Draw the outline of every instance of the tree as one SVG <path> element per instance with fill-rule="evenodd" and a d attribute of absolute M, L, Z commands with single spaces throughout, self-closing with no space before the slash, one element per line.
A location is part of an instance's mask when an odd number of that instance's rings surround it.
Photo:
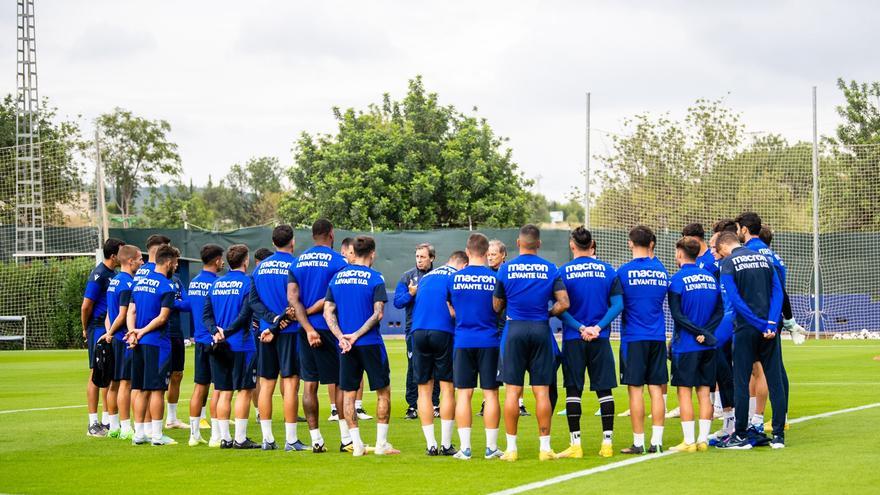
<path fill-rule="evenodd" d="M 221 208 L 221 217 L 239 225 L 254 225 L 267 223 L 275 219 L 281 192 L 283 175 L 284 171 L 276 157 L 255 157 L 248 160 L 244 165 L 234 164 L 231 168 L 225 179 L 221 181 L 220 188 L 227 187 L 238 197 L 237 204 L 226 208 Z M 226 192 L 218 192 L 222 195 Z"/>
<path fill-rule="evenodd" d="M 163 120 L 150 120 L 134 115 L 129 111 L 117 107 L 113 112 L 101 115 L 97 121 L 101 134 L 101 156 L 106 178 L 113 185 L 115 201 L 121 212 L 127 227 L 127 219 L 132 213 L 133 202 L 138 192 L 138 188 L 145 185 L 154 188 L 162 176 L 178 178 L 182 171 L 180 158 L 177 152 L 177 145 L 169 141 L 168 136 L 171 130 L 170 124 Z"/>
<path fill-rule="evenodd" d="M 371 104 L 366 111 L 333 109 L 339 128 L 335 135 L 318 135 L 302 134 L 295 147 L 295 164 L 287 173 L 294 190 L 283 195 L 279 209 L 279 218 L 297 224 L 310 224 L 316 217 L 325 216 L 338 225 L 353 229 L 423 229 L 477 225 L 508 227 L 521 224 L 527 216 L 530 182 L 524 178 L 513 161 L 511 150 L 503 148 L 505 140 L 496 136 L 486 120 L 458 112 L 454 107 L 440 105 L 437 94 L 426 92 L 421 77 L 409 81 L 408 95 L 401 101 L 394 101 L 385 93 L 381 105 Z"/>
<path fill-rule="evenodd" d="M 147 227 L 162 228 L 183 228 L 185 222 L 201 228 L 214 228 L 216 217 L 215 209 L 206 200 L 203 193 L 195 189 L 190 183 L 189 188 L 178 182 L 165 193 L 151 195 L 149 204 L 144 206 L 143 215 Z"/>
<path fill-rule="evenodd" d="M 38 117 L 41 145 L 40 149 L 43 186 L 44 217 L 47 223 L 61 223 L 63 216 L 61 207 L 75 202 L 84 187 L 82 178 L 85 174 L 82 163 L 78 161 L 76 151 L 81 144 L 79 126 L 75 120 L 57 120 L 57 109 L 49 105 L 48 99 L 41 100 Z M 0 205 L 0 224 L 14 224 L 15 210 L 15 189 L 16 173 L 15 166 L 16 122 L 17 109 L 13 95 L 6 95 L 0 103 L 0 162 L 0 200 L 7 205 Z"/>

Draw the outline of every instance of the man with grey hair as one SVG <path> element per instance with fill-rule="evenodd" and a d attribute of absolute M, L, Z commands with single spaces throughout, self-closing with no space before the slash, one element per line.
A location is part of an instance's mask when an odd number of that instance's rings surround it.
<path fill-rule="evenodd" d="M 405 320 L 405 337 L 407 353 L 407 365 L 406 388 L 405 396 L 408 407 L 404 419 L 416 419 L 418 415 L 417 403 L 418 399 L 418 386 L 414 378 L 412 357 L 413 353 L 412 328 L 412 317 L 415 298 L 419 282 L 423 276 L 433 269 L 433 262 L 436 255 L 435 248 L 429 243 L 419 243 L 415 250 L 416 266 L 403 274 L 396 287 L 393 302 L 394 306 L 399 309 L 405 309 L 406 316 Z M 434 388 L 432 394 L 432 400 L 434 408 L 434 417 L 439 417 L 439 382 L 434 379 Z"/>

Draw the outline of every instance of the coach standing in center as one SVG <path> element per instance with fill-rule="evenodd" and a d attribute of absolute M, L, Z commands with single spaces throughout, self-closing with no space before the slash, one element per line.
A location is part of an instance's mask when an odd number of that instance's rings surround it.
<path fill-rule="evenodd" d="M 413 372 L 413 363 L 412 318 L 415 296 L 420 279 L 433 269 L 433 263 L 436 254 L 433 246 L 428 243 L 422 243 L 416 246 L 415 254 L 416 266 L 403 274 L 396 287 L 393 302 L 394 306 L 399 309 L 405 309 L 406 316 L 405 321 L 405 336 L 407 355 L 407 368 L 405 397 L 408 407 L 404 419 L 416 419 L 418 415 L 417 403 L 418 397 L 418 387 Z M 435 379 L 432 395 L 432 401 L 434 408 L 434 418 L 439 416 L 439 382 Z"/>

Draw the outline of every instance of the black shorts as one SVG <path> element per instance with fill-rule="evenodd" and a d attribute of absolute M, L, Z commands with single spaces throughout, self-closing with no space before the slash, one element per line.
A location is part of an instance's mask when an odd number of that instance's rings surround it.
<path fill-rule="evenodd" d="M 166 390 L 170 381 L 171 354 L 170 347 L 163 347 L 146 344 L 139 344 L 133 349 L 132 358 L 132 371 L 131 375 L 132 389 L 148 391 Z"/>
<path fill-rule="evenodd" d="M 275 335 L 272 341 L 268 343 L 260 343 L 261 347 L 259 351 L 259 364 L 258 369 L 260 377 L 275 380 L 280 373 L 282 378 L 286 378 L 299 375 L 299 360 L 297 350 L 297 333 L 280 333 Z"/>
<path fill-rule="evenodd" d="M 412 354 L 413 378 L 417 384 L 425 384 L 434 379 L 449 382 L 453 382 L 453 334 L 448 332 L 433 330 L 417 330 L 412 333 L 413 344 Z"/>
<path fill-rule="evenodd" d="M 585 386 L 585 372 L 589 372 L 590 387 L 591 391 L 609 390 L 617 387 L 617 380 L 612 348 L 608 338 L 599 338 L 589 342 L 581 339 L 563 341 L 561 358 L 564 382 L 564 387 L 568 388 L 572 387 L 582 391 Z"/>
<path fill-rule="evenodd" d="M 298 331 L 299 338 L 298 347 L 300 367 L 300 376 L 303 381 L 318 382 L 322 384 L 339 384 L 340 353 L 338 341 L 330 330 L 317 330 L 321 340 L 320 346 L 312 348 L 309 344 L 305 330 Z"/>
<path fill-rule="evenodd" d="M 94 361 L 95 347 L 97 343 L 97 339 L 102 335 L 96 335 L 96 330 L 103 334 L 105 331 L 103 321 L 99 322 L 93 321 L 87 327 L 86 339 L 88 356 L 88 363 L 89 369 L 93 369 Z"/>
<path fill-rule="evenodd" d="M 454 388 L 469 389 L 475 389 L 479 380 L 480 388 L 486 390 L 493 390 L 498 388 L 500 384 L 500 379 L 498 370 L 499 348 L 495 347 L 488 348 L 460 348 L 454 350 Z"/>
<path fill-rule="evenodd" d="M 214 389 L 220 391 L 250 390 L 255 388 L 257 379 L 256 358 L 256 351 L 249 351 L 245 352 L 231 351 L 232 358 L 231 362 L 223 362 L 214 355 L 210 355 L 211 372 Z"/>
<path fill-rule="evenodd" d="M 620 383 L 633 386 L 654 385 L 668 384 L 667 353 L 666 343 L 661 341 L 637 341 L 635 342 L 621 343 L 620 350 Z"/>
<path fill-rule="evenodd" d="M 209 352 L 211 345 L 197 342 L 194 345 L 194 383 L 201 385 L 210 385 L 212 382 L 212 373 Z"/>
<path fill-rule="evenodd" d="M 184 371 L 185 361 L 185 345 L 183 337 L 174 337 L 170 337 L 171 345 L 171 372 L 180 372 Z"/>
<path fill-rule="evenodd" d="M 341 355 L 340 360 L 340 375 L 339 388 L 344 391 L 357 391 L 360 387 L 365 372 L 369 380 L 370 390 L 374 391 L 390 386 L 390 370 L 388 356 L 384 344 L 353 346 L 348 352 Z"/>
<path fill-rule="evenodd" d="M 523 386 L 525 373 L 528 372 L 530 386 L 548 386 L 552 384 L 556 376 L 557 362 L 553 347 L 555 343 L 551 342 L 552 332 L 548 322 L 540 321 L 509 321 L 507 334 L 503 343 L 502 362 L 502 379 L 505 384 L 517 386 Z"/>
<path fill-rule="evenodd" d="M 132 350 L 128 348 L 128 343 L 114 338 L 112 341 L 112 347 L 114 354 L 114 372 L 113 381 L 131 381 Z"/>
<path fill-rule="evenodd" d="M 672 358 L 672 374 L 671 385 L 676 386 L 689 387 L 712 386 L 716 383 L 716 352 L 713 348 L 701 351 L 682 353 L 673 353 Z"/>

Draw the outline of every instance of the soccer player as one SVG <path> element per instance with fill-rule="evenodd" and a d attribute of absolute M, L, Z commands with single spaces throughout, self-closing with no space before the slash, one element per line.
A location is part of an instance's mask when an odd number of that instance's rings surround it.
<path fill-rule="evenodd" d="M 251 324 L 251 328 L 256 348 L 256 356 L 258 365 L 260 361 L 260 335 L 261 333 L 259 319 L 255 311 Z M 258 248 L 254 254 L 254 265 L 253 270 L 255 271 L 257 267 L 264 260 L 270 257 L 274 253 L 266 248 Z M 258 379 L 255 387 L 252 393 L 252 402 L 255 409 L 255 415 L 258 422 L 260 420 L 259 409 L 260 380 Z M 251 286 L 253 289 L 253 282 Z"/>
<path fill-rule="evenodd" d="M 496 459 L 503 455 L 497 444 L 500 418 L 500 407 L 498 397 L 499 380 L 497 375 L 500 340 L 500 330 L 492 303 L 492 298 L 497 280 L 494 271 L 488 267 L 486 254 L 489 248 L 489 240 L 484 234 L 474 233 L 469 236 L 466 247 L 468 266 L 454 273 L 448 283 L 448 297 L 454 313 L 455 323 L 453 366 L 453 383 L 457 391 L 456 409 L 455 414 L 461 448 L 454 457 L 465 461 L 471 459 L 472 397 L 478 381 L 484 395 L 483 414 L 486 438 L 485 459 Z"/>
<path fill-rule="evenodd" d="M 185 360 L 186 352 L 184 339 L 181 326 L 181 313 L 190 313 L 191 309 L 187 289 L 176 273 L 172 273 L 171 279 L 175 287 L 175 305 L 169 320 L 168 326 L 172 352 L 171 368 L 172 372 L 167 394 L 168 410 L 165 427 L 169 429 L 185 429 L 189 427 L 178 419 L 177 410 L 181 384 L 185 367 Z"/>
<path fill-rule="evenodd" d="M 716 382 L 715 343 L 714 332 L 724 315 L 724 308 L 716 278 L 707 270 L 696 265 L 702 247 L 698 239 L 693 236 L 685 236 L 676 243 L 676 262 L 681 269 L 670 279 L 668 302 L 674 325 L 671 347 L 672 359 L 672 385 L 677 387 L 681 421 L 684 439 L 682 443 L 670 449 L 681 452 L 707 451 L 713 411 L 713 407 L 709 395 L 710 389 Z M 692 392 L 695 388 L 699 405 L 699 434 L 695 439 L 695 428 Z"/>
<path fill-rule="evenodd" d="M 404 419 L 412 420 L 418 418 L 418 385 L 414 378 L 412 326 L 413 307 L 419 281 L 422 277 L 433 269 L 433 262 L 436 256 L 434 247 L 428 243 L 423 243 L 416 246 L 415 254 L 416 266 L 403 274 L 396 287 L 393 302 L 394 306 L 399 309 L 405 309 L 405 337 L 407 353 L 407 369 L 405 398 L 408 406 Z M 435 380 L 432 395 L 432 401 L 434 408 L 434 417 L 439 416 L 439 381 Z"/>
<path fill-rule="evenodd" d="M 130 416 L 131 406 L 131 351 L 124 339 L 126 332 L 126 316 L 132 290 L 134 285 L 133 277 L 143 262 L 140 251 L 134 245 L 121 245 L 118 251 L 117 257 L 121 270 L 110 282 L 107 289 L 107 315 L 105 319 L 105 334 L 102 338 L 113 346 L 114 358 L 114 375 L 107 394 L 107 402 L 110 415 L 110 428 L 108 436 L 125 440 L 131 440 L 133 433 Z"/>
<path fill-rule="evenodd" d="M 213 394 L 211 398 L 210 411 L 212 429 L 210 442 L 206 442 L 202 437 L 200 431 L 202 417 L 212 380 L 210 354 L 213 338 L 211 331 L 204 323 L 204 308 L 212 287 L 223 267 L 223 248 L 215 244 L 205 244 L 200 251 L 200 258 L 204 267 L 191 281 L 188 288 L 189 300 L 193 316 L 194 358 L 194 386 L 189 405 L 189 422 L 190 430 L 189 447 L 207 443 L 213 447 L 220 447 L 220 440 L 216 408 L 219 394 Z"/>
<path fill-rule="evenodd" d="M 752 431 L 748 426 L 749 379 L 755 362 L 761 362 L 770 391 L 770 400 L 773 407 L 773 437 L 769 445 L 774 448 L 784 448 L 784 424 L 787 407 L 779 341 L 776 337 L 779 329 L 777 318 L 781 313 L 782 299 L 782 283 L 770 260 L 764 255 L 740 245 L 735 233 L 722 232 L 716 241 L 716 249 L 724 258 L 721 264 L 721 279 L 736 314 L 736 322 L 733 347 L 736 430 L 719 448 L 748 449 L 764 443 L 762 438 L 750 438 Z"/>
<path fill-rule="evenodd" d="M 123 241 L 113 238 L 108 238 L 102 246 L 104 260 L 100 263 L 90 272 L 84 293 L 81 308 L 82 337 L 87 342 L 89 366 L 89 375 L 87 385 L 88 419 L 87 436 L 102 437 L 106 436 L 109 429 L 109 414 L 106 388 L 100 390 L 103 400 L 104 414 L 108 416 L 106 421 L 99 422 L 97 413 L 99 389 L 92 381 L 92 372 L 94 361 L 95 346 L 105 332 L 105 319 L 107 312 L 107 290 L 111 280 L 115 275 L 115 268 L 119 267 L 118 254 L 119 248 L 124 245 Z"/>
<path fill-rule="evenodd" d="M 135 433 L 132 440 L 135 445 L 143 444 L 151 440 L 154 446 L 177 444 L 175 440 L 162 433 L 162 418 L 164 411 L 164 395 L 171 376 L 171 346 L 167 324 L 174 305 L 176 291 L 170 277 L 176 268 L 180 252 L 166 243 L 155 250 L 155 264 L 149 273 L 139 280 L 132 291 L 131 300 L 127 314 L 127 340 L 133 348 L 132 363 L 132 389 L 140 391 L 134 398 Z M 149 408 L 151 427 L 151 439 L 147 438 L 144 431 L 144 422 Z"/>
<path fill-rule="evenodd" d="M 301 327 L 298 337 L 299 358 L 301 366 L 301 378 L 304 382 L 303 403 L 309 428 L 313 453 L 327 452 L 319 427 L 318 383 L 336 386 L 339 382 L 339 351 L 338 340 L 330 331 L 323 316 L 324 301 L 330 281 L 336 273 L 348 265 L 342 255 L 333 250 L 334 234 L 332 222 L 320 218 L 312 226 L 313 246 L 300 255 L 289 274 L 288 293 L 288 305 L 294 308 L 296 318 Z M 346 421 L 339 421 L 342 447 L 351 443 Z M 341 390 L 335 387 L 339 403 L 343 400 Z"/>
<path fill-rule="evenodd" d="M 418 285 L 412 314 L 413 372 L 414 379 L 418 386 L 418 401 L 419 417 L 427 445 L 426 454 L 430 456 L 444 455 L 453 456 L 458 452 L 452 444 L 455 407 L 453 380 L 453 342 L 454 322 L 447 304 L 448 296 L 448 284 L 452 274 L 467 265 L 467 255 L 462 251 L 454 251 L 446 264 L 431 271 L 423 276 Z M 440 396 L 441 442 L 439 452 L 434 432 L 432 393 L 436 381 L 440 381 Z"/>
<path fill-rule="evenodd" d="M 353 263 L 336 274 L 329 285 L 324 304 L 324 317 L 330 330 L 338 340 L 342 355 L 340 359 L 340 387 L 344 392 L 343 415 L 348 424 L 353 444 L 352 456 L 363 456 L 367 451 L 360 435 L 354 402 L 364 374 L 369 378 L 370 389 L 377 392 L 377 437 L 374 453 L 378 455 L 400 454 L 387 440 L 390 415 L 390 370 L 387 352 L 378 328 L 387 298 L 386 287 L 381 273 L 372 269 L 376 247 L 374 239 L 368 236 L 357 236 L 353 243 L 356 258 Z"/>
<path fill-rule="evenodd" d="M 273 229 L 272 240 L 276 250 L 274 254 L 260 263 L 254 274 L 252 297 L 260 302 L 272 313 L 261 319 L 261 343 L 259 368 L 260 384 L 259 410 L 261 417 L 260 422 L 263 439 L 262 450 L 273 450 L 277 449 L 272 428 L 272 400 L 277 379 L 280 373 L 285 423 L 285 451 L 303 451 L 309 448 L 298 439 L 297 432 L 298 392 L 299 384 L 299 361 L 297 353 L 297 337 L 298 325 L 292 324 L 280 330 L 276 336 L 270 329 L 274 316 L 286 313 L 288 307 L 287 292 L 289 273 L 296 260 L 293 254 L 295 241 L 293 228 L 289 225 L 280 225 Z"/>
<path fill-rule="evenodd" d="M 563 331 L 562 363 L 566 400 L 566 413 L 570 434 L 570 446 L 558 455 L 559 458 L 582 458 L 580 422 L 582 413 L 581 400 L 583 394 L 585 371 L 590 373 L 590 390 L 595 392 L 599 402 L 603 435 L 599 455 L 603 457 L 612 457 L 613 451 L 614 400 L 611 392 L 617 385 L 613 352 L 609 340 L 612 322 L 623 309 L 622 288 L 613 266 L 595 257 L 596 244 L 590 231 L 579 226 L 570 235 L 569 245 L 573 260 L 559 268 L 559 274 L 569 295 L 571 306 L 562 318 L 565 324 Z"/>
<path fill-rule="evenodd" d="M 732 369 L 732 342 L 735 313 L 723 285 L 720 280 L 720 272 L 717 271 L 721 257 L 716 248 L 716 241 L 721 232 L 714 232 L 709 242 L 710 249 L 716 259 L 716 271 L 715 276 L 719 283 L 724 310 L 724 316 L 715 331 L 716 343 L 716 381 L 717 381 L 715 402 L 716 406 L 716 416 L 720 416 L 723 420 L 722 428 L 710 436 L 709 445 L 713 445 L 722 440 L 734 432 L 734 391 Z"/>
<path fill-rule="evenodd" d="M 204 326 L 210 330 L 215 348 L 210 357 L 212 381 L 218 398 L 216 409 L 221 440 L 220 449 L 260 449 L 261 445 L 247 438 L 247 426 L 252 392 L 256 384 L 257 375 L 256 364 L 256 347 L 250 330 L 253 311 L 248 301 L 252 280 L 247 274 L 248 260 L 248 247 L 238 243 L 228 248 L 227 257 L 230 271 L 212 283 L 209 297 L 205 299 L 202 318 Z M 235 437 L 233 441 L 229 429 L 233 391 L 236 395 L 234 410 L 235 420 Z"/>
<path fill-rule="evenodd" d="M 351 237 L 345 237 L 341 243 L 340 252 L 344 257 L 347 264 L 352 264 L 355 259 L 353 244 L 354 239 Z M 363 380 L 357 393 L 355 402 L 356 412 L 359 420 L 370 420 L 374 418 L 366 412 L 363 407 L 363 392 L 364 386 Z M 336 405 L 336 401 L 337 385 L 330 384 L 328 387 L 328 393 L 330 398 L 331 414 L 328 421 L 339 421 L 338 411 Z"/>
<path fill-rule="evenodd" d="M 631 420 L 633 432 L 633 445 L 622 450 L 623 454 L 645 454 L 644 435 L 644 420 L 645 412 L 643 390 L 646 384 L 651 399 L 652 419 L 652 429 L 651 444 L 647 453 L 662 453 L 663 434 L 665 417 L 665 401 L 663 397 L 663 386 L 668 382 L 667 351 L 665 340 L 665 319 L 663 308 L 668 286 L 668 273 L 659 259 L 651 256 L 655 239 L 652 229 L 638 224 L 630 230 L 628 244 L 633 256 L 632 260 L 622 265 L 617 272 L 623 292 L 624 307 L 621 327 L 620 364 L 620 382 L 628 386 Z"/>
<path fill-rule="evenodd" d="M 497 313 L 507 307 L 508 331 L 502 343 L 502 378 L 507 388 L 504 411 L 507 440 L 507 448 L 501 459 L 512 462 L 518 460 L 517 433 L 519 414 L 518 399 L 522 394 L 525 372 L 529 373 L 530 382 L 536 401 L 536 413 L 539 428 L 540 460 L 556 459 L 550 443 L 552 412 L 549 387 L 554 381 L 556 373 L 556 345 L 549 323 L 549 316 L 558 316 L 569 308 L 569 297 L 564 285 L 558 276 L 556 265 L 536 255 L 541 245 L 540 231 L 536 226 L 529 224 L 521 227 L 517 242 L 520 256 L 500 266 L 497 276 L 498 280 L 493 297 L 493 307 Z M 550 300 L 555 300 L 548 316 L 547 304 Z"/>

